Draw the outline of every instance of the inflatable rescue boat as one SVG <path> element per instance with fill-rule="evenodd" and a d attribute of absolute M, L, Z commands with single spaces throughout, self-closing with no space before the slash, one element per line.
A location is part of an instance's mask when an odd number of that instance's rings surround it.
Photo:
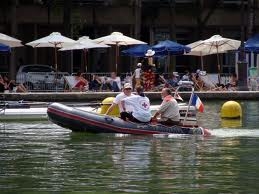
<path fill-rule="evenodd" d="M 113 133 L 132 134 L 141 135 L 164 134 L 185 134 L 206 135 L 210 135 L 209 130 L 199 127 L 173 126 L 171 127 L 155 123 L 136 123 L 128 121 L 125 121 L 117 117 L 102 115 L 98 113 L 85 111 L 72 107 L 67 106 L 59 103 L 53 103 L 48 106 L 47 112 L 49 120 L 58 125 L 76 132 L 104 133 Z"/>

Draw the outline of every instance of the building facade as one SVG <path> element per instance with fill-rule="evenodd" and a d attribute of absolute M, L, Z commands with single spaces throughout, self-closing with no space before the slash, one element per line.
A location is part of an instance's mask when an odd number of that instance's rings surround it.
<path fill-rule="evenodd" d="M 202 39 L 206 39 L 215 34 L 219 34 L 225 37 L 236 39 L 244 41 L 257 32 L 259 24 L 259 20 L 255 20 L 258 14 L 259 1 L 253 0 L 122 0 L 11 0 L 2 2 L 0 16 L 0 32 L 16 37 L 26 43 L 50 34 L 51 32 L 58 31 L 67 36 L 76 40 L 82 36 L 88 36 L 92 39 L 107 35 L 114 31 L 118 31 L 124 34 L 146 42 L 151 45 L 153 45 L 162 40 L 168 39 L 183 44 L 187 44 Z M 0 59 L 0 72 L 9 72 L 13 78 L 19 65 L 24 64 L 47 64 L 51 65 L 54 63 L 53 48 L 39 48 L 35 49 L 28 46 L 12 49 L 12 53 L 2 53 Z M 105 72 L 114 70 L 115 58 L 115 47 L 107 49 L 93 49 L 88 51 L 88 57 L 89 71 L 93 72 L 100 71 Z M 58 70 L 72 72 L 79 71 L 84 71 L 82 51 L 66 52 L 58 52 Z M 200 68 L 200 62 L 198 57 L 188 56 L 170 56 L 169 71 L 175 71 L 182 72 L 187 69 L 192 70 Z M 227 73 L 231 71 L 235 68 L 235 54 L 229 53 L 220 55 L 222 67 L 221 71 Z M 118 72 L 127 72 L 132 71 L 137 60 L 142 59 L 133 59 L 129 57 L 120 56 L 118 63 Z M 217 72 L 216 56 L 204 57 L 204 67 L 207 72 Z M 167 60 L 163 59 L 158 59 L 156 63 L 162 72 Z M 120 51 L 129 47 L 120 46 Z"/>

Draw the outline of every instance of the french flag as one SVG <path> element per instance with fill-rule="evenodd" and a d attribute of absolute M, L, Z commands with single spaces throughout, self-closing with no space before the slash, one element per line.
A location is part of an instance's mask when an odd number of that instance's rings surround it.
<path fill-rule="evenodd" d="M 195 106 L 198 111 L 200 112 L 204 112 L 204 106 L 202 102 L 199 97 L 195 94 L 193 94 L 191 105 Z"/>

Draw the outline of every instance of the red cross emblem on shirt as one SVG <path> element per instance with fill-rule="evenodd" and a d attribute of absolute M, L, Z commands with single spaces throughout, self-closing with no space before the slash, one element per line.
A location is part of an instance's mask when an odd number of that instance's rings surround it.
<path fill-rule="evenodd" d="M 141 104 L 145 109 L 147 108 L 148 104 L 146 104 L 145 102 Z"/>

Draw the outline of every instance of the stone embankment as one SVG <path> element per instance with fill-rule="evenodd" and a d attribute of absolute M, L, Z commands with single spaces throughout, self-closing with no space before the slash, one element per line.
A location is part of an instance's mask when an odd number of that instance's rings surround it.
<path fill-rule="evenodd" d="M 1 100 L 6 101 L 17 101 L 22 100 L 29 101 L 52 102 L 82 102 L 101 101 L 107 97 L 112 97 L 119 93 L 111 92 L 47 92 L 45 93 L 7 93 L 1 94 Z M 202 100 L 259 100 L 259 91 L 207 91 L 203 92 L 195 92 L 200 98 Z M 152 101 L 156 101 L 161 100 L 160 92 L 146 92 L 146 94 L 150 99 Z M 185 100 L 187 100 L 190 98 L 191 92 L 179 92 L 180 96 Z"/>

